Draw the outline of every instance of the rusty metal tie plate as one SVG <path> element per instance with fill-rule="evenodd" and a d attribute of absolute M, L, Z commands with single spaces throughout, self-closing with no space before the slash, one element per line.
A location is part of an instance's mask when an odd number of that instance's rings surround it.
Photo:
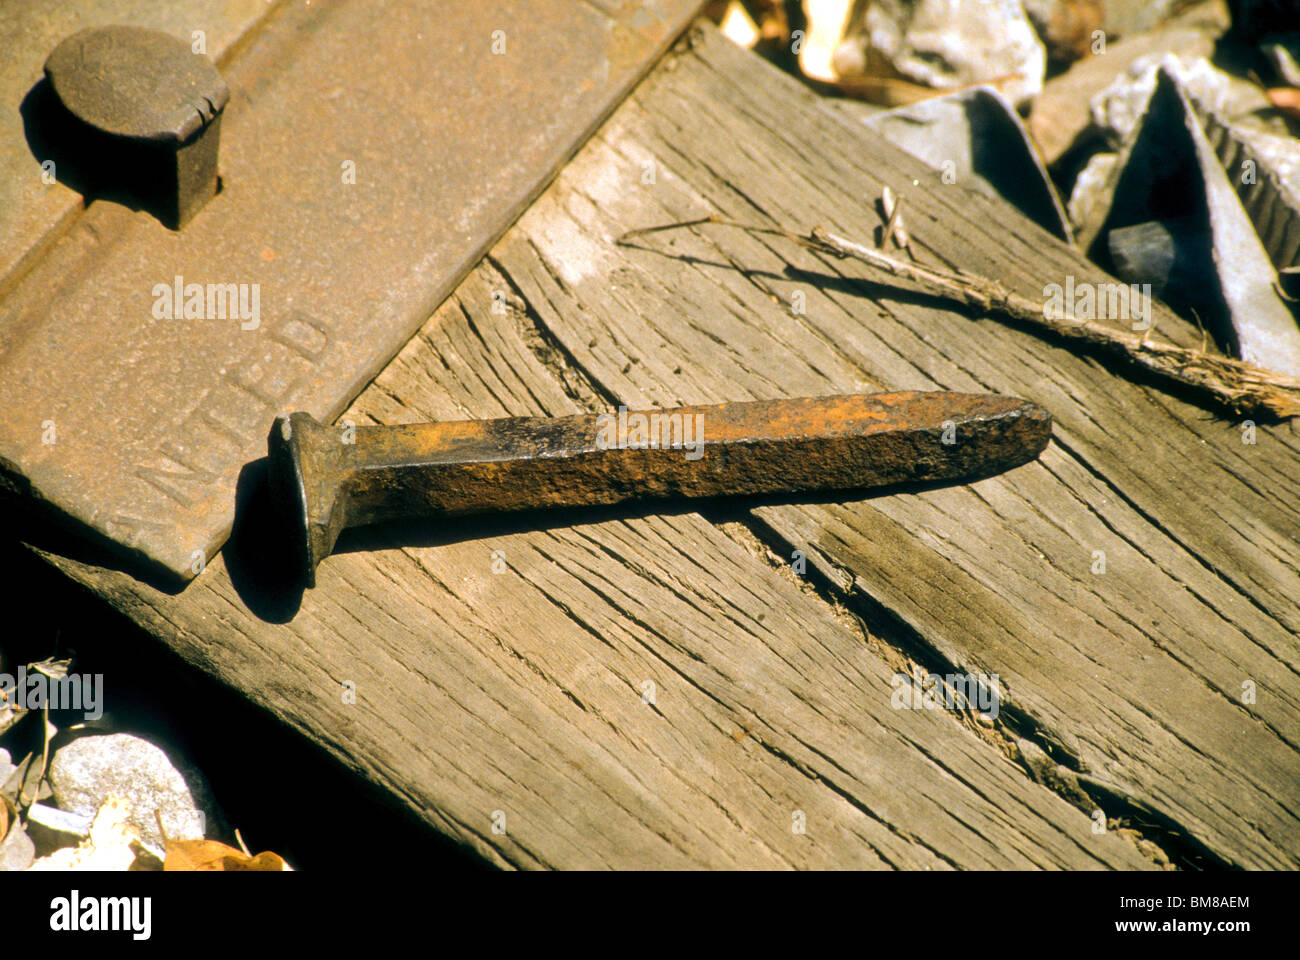
<path fill-rule="evenodd" d="M 685 26 L 698 5 L 696 0 L 603 0 L 538 3 L 528 0 L 335 0 L 329 3 L 280 5 L 222 70 L 232 94 L 223 119 L 219 193 L 180 231 L 169 230 L 149 214 L 112 202 L 94 203 L 0 299 L 0 484 L 46 502 L 64 515 L 184 580 L 196 574 L 224 542 L 233 521 L 235 488 L 242 467 L 259 456 L 274 415 L 295 408 L 331 420 L 387 362 Z"/>

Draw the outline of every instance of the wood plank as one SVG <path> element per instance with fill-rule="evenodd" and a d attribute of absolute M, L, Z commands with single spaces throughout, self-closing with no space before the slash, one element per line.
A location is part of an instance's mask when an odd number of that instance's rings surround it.
<path fill-rule="evenodd" d="M 354 537 L 320 568 L 319 587 L 276 615 L 228 549 L 182 594 L 166 595 L 116 573 L 64 557 L 52 561 L 198 665 L 317 741 L 352 769 L 398 795 L 428 821 L 498 865 L 517 867 L 993 867 L 1150 868 L 1161 852 L 1120 833 L 1094 835 L 1088 815 L 1028 775 L 1005 738 L 961 714 L 892 708 L 891 676 L 908 662 L 772 560 L 747 530 L 714 526 L 695 513 L 650 516 L 607 512 L 571 526 L 545 529 L 491 522 Z M 493 313 L 494 292 L 509 289 L 490 261 L 479 267 L 348 413 L 356 422 L 571 412 L 605 403 L 517 307 Z M 342 703 L 340 684 L 355 683 L 357 703 Z M 495 811 L 503 812 L 505 833 L 493 833 Z M 507 569 L 492 573 L 495 550 Z"/>
<path fill-rule="evenodd" d="M 1163 823 L 1209 863 L 1278 867 L 1300 863 L 1297 667 L 1300 583 L 1294 437 L 1289 428 L 1260 425 L 1252 446 L 1237 425 L 1153 388 L 1135 384 L 1097 362 L 992 321 L 972 322 L 919 295 L 872 285 L 855 265 L 818 258 L 790 244 L 713 227 L 649 236 L 632 248 L 612 245 L 630 220 L 641 226 L 710 214 L 869 236 L 871 201 L 886 183 L 907 198 L 911 231 L 922 257 L 993 276 L 1027 296 L 1067 276 L 1105 282 L 1097 269 L 1013 212 L 942 182 L 912 159 L 871 141 L 801 88 L 770 72 L 737 80 L 744 58 L 709 35 L 681 67 L 695 82 L 658 73 L 521 223 L 530 243 L 502 245 L 499 262 L 563 348 L 611 395 L 628 404 L 693 402 L 880 388 L 986 390 L 1025 395 L 1057 417 L 1056 444 L 1040 463 L 979 484 L 838 506 L 764 507 L 755 513 L 778 552 L 803 549 L 860 610 L 879 612 L 914 639 L 930 662 L 1001 675 L 1011 687 L 1016 729 L 1042 738 L 1090 791 Z M 1160 327 L 1183 343 L 1200 338 L 1166 313 Z M 1106 573 L 1092 573 L 1098 550 L 1106 555 Z M 802 315 L 791 310 L 796 291 L 807 300 Z"/>

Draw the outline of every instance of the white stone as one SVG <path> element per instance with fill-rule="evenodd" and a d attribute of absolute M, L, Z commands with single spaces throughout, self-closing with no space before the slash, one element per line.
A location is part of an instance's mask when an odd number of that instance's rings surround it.
<path fill-rule="evenodd" d="M 206 819 L 212 815 L 213 807 L 206 786 L 196 773 L 190 773 L 189 783 L 159 747 L 143 739 L 125 734 L 81 737 L 58 750 L 51 761 L 50 776 L 56 805 L 62 810 L 93 817 L 109 797 L 121 797 L 130 803 L 131 820 L 146 842 L 163 845 L 155 811 L 161 812 L 167 836 L 173 839 L 203 839 Z"/>
<path fill-rule="evenodd" d="M 1015 77 L 997 84 L 1000 93 L 1018 107 L 1041 91 L 1046 64 L 1046 53 L 1019 0 L 874 0 L 866 10 L 864 21 L 852 27 L 834 58 L 837 70 L 844 70 L 846 65 L 859 64 L 865 73 L 875 73 L 875 64 L 886 64 L 906 80 L 945 91 Z"/>
<path fill-rule="evenodd" d="M 1253 85 L 1220 71 L 1202 57 L 1189 61 L 1170 55 L 1141 57 L 1131 62 L 1126 70 L 1109 86 L 1094 96 L 1090 103 L 1092 123 L 1108 136 L 1114 146 L 1122 144 L 1137 126 L 1155 87 L 1156 70 L 1163 64 L 1177 79 L 1181 88 L 1200 110 L 1212 111 L 1228 122 L 1244 113 L 1268 107 L 1267 97 Z"/>
<path fill-rule="evenodd" d="M 1067 207 L 1067 213 L 1071 224 L 1076 230 L 1083 226 L 1095 204 L 1102 195 L 1103 190 L 1118 160 L 1118 154 L 1104 152 L 1096 154 L 1091 158 L 1076 180 Z"/>

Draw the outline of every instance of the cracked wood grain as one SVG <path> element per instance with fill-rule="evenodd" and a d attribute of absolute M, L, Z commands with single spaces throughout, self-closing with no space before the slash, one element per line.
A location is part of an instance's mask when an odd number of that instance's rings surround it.
<path fill-rule="evenodd" d="M 1146 868 L 1153 865 L 1125 836 L 1092 834 L 1090 818 L 947 715 L 891 708 L 893 667 L 871 650 L 857 625 L 694 512 L 660 516 L 617 515 L 556 529 L 478 528 L 466 539 L 446 530 L 408 531 L 379 550 L 336 554 L 288 623 L 265 623 L 248 610 L 222 556 L 184 594 L 167 597 L 119 575 L 58 557 L 54 561 L 183 654 L 316 741 L 352 769 L 395 794 L 436 827 L 502 867 Z M 358 422 L 569 413 L 604 403 L 556 366 L 552 350 L 514 306 L 506 316 L 492 313 L 493 293 L 507 286 L 490 262 L 480 266 L 346 415 Z M 342 703 L 341 682 L 356 684 L 357 704 Z M 506 570 L 491 572 L 497 550 Z"/>
<path fill-rule="evenodd" d="M 771 71 L 737 80 L 742 56 L 709 34 L 673 73 L 653 76 L 519 224 L 528 241 L 503 243 L 494 255 L 548 330 L 603 389 L 629 404 L 671 404 L 879 389 L 988 390 L 1026 396 L 1053 411 L 1058 442 L 1038 463 L 974 485 L 833 506 L 763 507 L 754 516 L 789 549 L 802 549 L 851 597 L 867 597 L 920 636 L 937 661 L 1006 677 L 1021 715 L 1102 796 L 1110 795 L 1165 822 L 1207 861 L 1258 868 L 1300 863 L 1299 684 L 1300 571 L 1294 437 L 1287 427 L 1258 426 L 1255 445 L 1242 444 L 1242 429 L 1156 389 L 1131 383 L 1097 362 L 1021 332 L 953 313 L 922 296 L 872 284 L 870 273 L 782 241 L 705 227 L 614 247 L 623 229 L 711 215 L 860 235 L 871 228 L 871 202 L 885 183 L 908 198 L 913 241 L 921 258 L 995 277 L 1028 296 L 1068 275 L 1106 282 L 1097 269 L 1011 211 L 954 187 L 819 107 L 812 96 Z M 1197 343 L 1198 334 L 1165 313 L 1160 328 L 1176 342 Z"/>

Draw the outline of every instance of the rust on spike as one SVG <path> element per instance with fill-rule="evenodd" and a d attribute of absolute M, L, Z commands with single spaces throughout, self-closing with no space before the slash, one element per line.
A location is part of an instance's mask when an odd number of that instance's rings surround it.
<path fill-rule="evenodd" d="M 381 521 L 620 503 L 625 501 L 865 489 L 906 482 L 971 479 L 1007 470 L 1035 458 L 1051 440 L 1051 415 L 1033 403 L 1010 397 L 939 392 L 906 392 L 737 403 L 553 418 L 516 418 L 357 428 L 346 432 L 322 425 L 305 412 L 279 416 L 268 439 L 272 491 L 283 512 L 293 520 L 303 579 L 313 586 L 316 565 L 330 553 L 342 529 Z"/>

